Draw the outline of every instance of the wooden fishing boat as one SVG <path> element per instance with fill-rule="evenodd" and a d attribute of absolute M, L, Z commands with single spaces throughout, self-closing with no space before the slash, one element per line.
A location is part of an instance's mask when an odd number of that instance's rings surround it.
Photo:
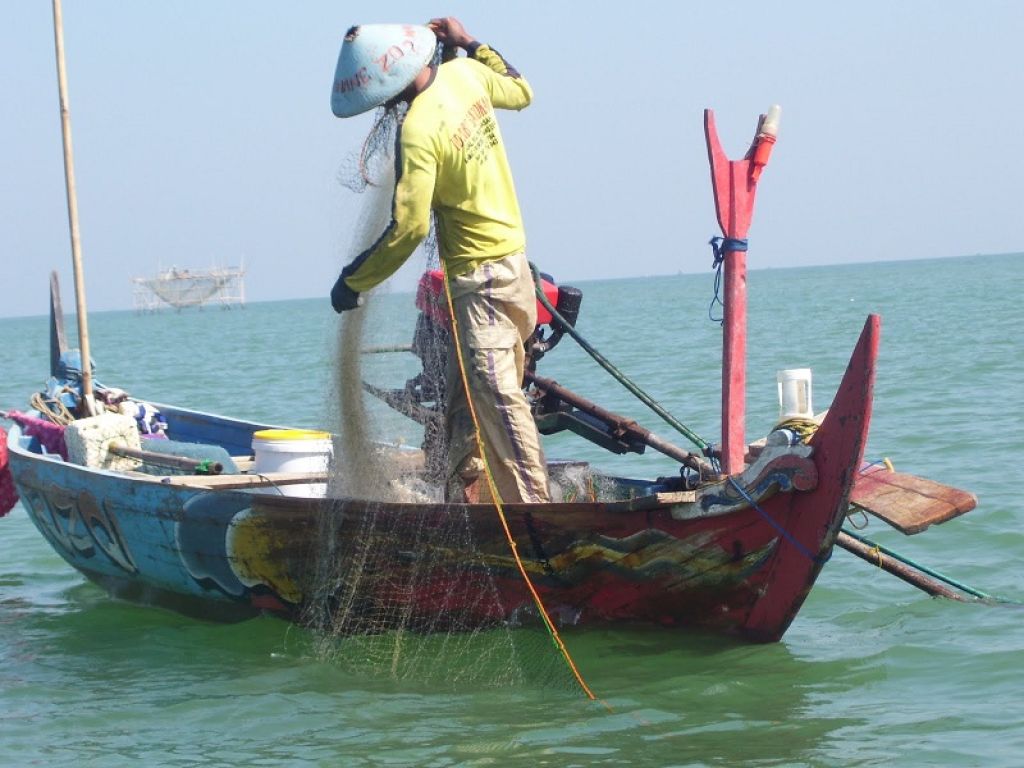
<path fill-rule="evenodd" d="M 269 426 L 158 403 L 165 438 L 201 449 L 199 456 L 153 459 L 159 441 L 146 441 L 133 458 L 159 466 L 209 467 L 210 457 L 227 457 L 225 473 L 186 475 L 63 458 L 33 419 L 48 415 L 42 410 L 16 418 L 7 440 L 9 467 L 26 511 L 45 539 L 73 567 L 116 595 L 228 620 L 265 610 L 295 621 L 342 601 L 321 578 L 326 552 L 356 571 L 356 593 L 345 596 L 350 609 L 376 631 L 389 630 L 388 615 L 405 628 L 432 630 L 540 621 L 540 602 L 555 624 L 583 627 L 641 624 L 722 632 L 759 642 L 779 640 L 795 617 L 838 540 L 860 477 L 868 477 L 867 509 L 885 516 L 885 482 L 876 472 L 860 473 L 871 415 L 880 319 L 868 317 L 831 405 L 817 429 L 793 440 L 790 433 L 773 433 L 753 452 L 742 437 L 743 346 L 745 329 L 742 249 L 758 173 L 767 161 L 764 117 L 759 123 L 758 139 L 742 162 L 723 159 L 709 114 L 706 124 L 720 222 L 725 235 L 726 349 L 723 377 L 723 444 L 711 465 L 584 401 L 575 400 L 533 373 L 539 420 L 547 430 L 571 428 L 617 451 L 642 443 L 680 459 L 685 468 L 681 476 L 645 480 L 601 475 L 578 462 L 553 462 L 550 469 L 556 501 L 544 504 L 458 504 L 435 502 L 379 502 L 324 493 L 322 472 L 276 473 L 255 469 L 250 458 L 255 435 Z M 58 299 L 54 298 L 50 393 L 75 393 L 72 405 L 83 406 L 104 390 L 67 361 Z M 915 510 L 917 530 L 972 508 L 973 496 L 949 493 L 940 514 L 931 499 Z M 467 569 L 485 572 L 493 594 L 480 600 L 479 581 L 466 577 Z M 405 413 L 423 412 L 419 404 L 377 392 Z M 430 536 L 456 523 L 462 528 L 453 540 Z M 390 614 L 377 608 L 400 602 L 404 609 Z M 914 490 L 902 487 L 901 505 Z M 372 549 L 373 567 L 361 566 Z"/>
<path fill-rule="evenodd" d="M 850 492 L 859 467 L 869 425 L 879 322 L 869 318 L 827 418 L 807 444 L 766 447 L 744 472 L 683 492 L 670 482 L 598 477 L 602 498 L 566 500 L 540 505 L 504 506 L 518 550 L 550 613 L 579 626 L 619 623 L 643 623 L 731 632 L 758 641 L 778 640 L 792 621 L 832 548 L 847 511 Z M 167 604 L 209 616 L 233 617 L 264 609 L 292 619 L 300 617 L 314 588 L 321 515 L 339 516 L 337 552 L 367 529 L 366 515 L 381 515 L 380 506 L 363 500 L 284 495 L 281 489 L 324 481 L 319 475 L 297 474 L 157 475 L 80 466 L 43 451 L 39 441 L 16 424 L 8 437 L 10 465 L 23 505 L 43 537 L 72 566 L 116 595 Z M 498 584 L 502 601 L 483 605 L 464 589 L 464 551 L 431 560 L 433 572 L 416 576 L 415 610 L 434 625 L 448 615 L 485 624 L 529 616 L 531 598 L 517 569 L 493 505 L 392 504 L 383 512 L 392 518 L 373 547 L 389 556 L 386 569 L 364 576 L 362 597 L 369 602 L 387 602 L 394 585 L 414 582 L 402 575 L 419 565 L 409 553 L 422 526 L 442 526 L 452 517 L 469 520 L 469 533 Z M 260 425 L 157 403 L 172 441 L 215 446 L 234 456 L 247 456 Z M 575 464 L 554 464 L 551 469 L 555 481 Z"/>

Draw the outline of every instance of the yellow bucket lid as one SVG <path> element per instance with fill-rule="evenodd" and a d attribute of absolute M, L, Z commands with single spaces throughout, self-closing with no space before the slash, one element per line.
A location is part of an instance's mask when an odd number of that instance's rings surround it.
<path fill-rule="evenodd" d="M 259 440 L 288 441 L 325 440 L 329 440 L 331 436 L 329 432 L 315 430 L 301 429 L 267 429 L 254 432 L 254 439 Z"/>

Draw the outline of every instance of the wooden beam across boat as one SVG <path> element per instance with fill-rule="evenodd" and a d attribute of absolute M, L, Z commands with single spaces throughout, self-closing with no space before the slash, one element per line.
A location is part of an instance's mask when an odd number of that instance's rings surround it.
<path fill-rule="evenodd" d="M 164 484 L 200 488 L 215 488 L 221 490 L 254 488 L 311 483 L 327 483 L 327 474 L 303 472 L 275 472 L 245 475 L 237 474 L 207 475 L 171 475 L 153 478 Z"/>

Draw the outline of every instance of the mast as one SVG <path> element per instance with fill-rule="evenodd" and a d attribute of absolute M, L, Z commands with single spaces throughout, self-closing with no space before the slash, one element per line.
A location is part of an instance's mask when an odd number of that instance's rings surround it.
<path fill-rule="evenodd" d="M 742 160 L 732 161 L 725 156 L 718 138 L 712 109 L 705 110 L 705 131 L 717 217 L 724 237 L 717 255 L 721 254 L 724 279 L 723 356 L 722 363 L 722 469 L 726 475 L 743 471 L 746 448 L 745 437 L 746 337 L 747 333 L 746 239 L 752 216 L 757 183 L 762 169 L 766 165 L 777 134 L 780 110 L 777 105 L 759 117 L 756 134 L 749 150 Z"/>
<path fill-rule="evenodd" d="M 69 103 L 68 104 L 61 4 L 59 0 L 53 0 L 55 47 L 57 67 L 67 201 L 74 276 L 76 307 L 82 374 L 81 382 L 83 407 L 86 416 L 93 416 L 96 412 L 93 389 L 86 300 L 82 262 L 75 181 Z"/>

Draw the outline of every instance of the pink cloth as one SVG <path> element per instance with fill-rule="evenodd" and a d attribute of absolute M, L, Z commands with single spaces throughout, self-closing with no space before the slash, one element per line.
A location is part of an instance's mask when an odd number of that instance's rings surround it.
<path fill-rule="evenodd" d="M 64 435 L 65 427 L 51 423 L 52 422 L 15 411 L 10 411 L 7 417 L 21 426 L 25 435 L 31 437 L 36 437 L 47 452 L 53 454 L 59 454 L 66 462 L 68 458 Z"/>
<path fill-rule="evenodd" d="M 18 496 L 8 464 L 7 432 L 0 426 L 0 517 L 8 514 L 18 501 Z"/>

